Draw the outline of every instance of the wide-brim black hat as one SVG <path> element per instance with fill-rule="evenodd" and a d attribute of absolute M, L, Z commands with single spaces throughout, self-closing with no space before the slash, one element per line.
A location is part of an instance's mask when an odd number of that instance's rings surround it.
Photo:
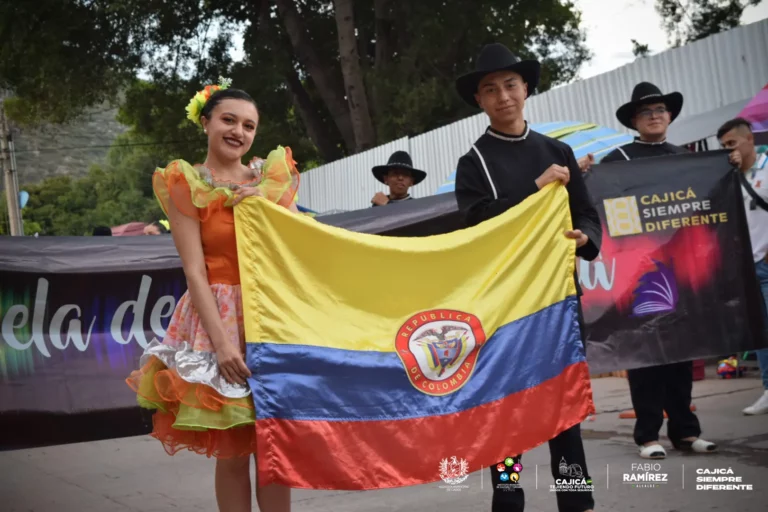
<path fill-rule="evenodd" d="M 653 84 L 648 82 L 641 82 L 635 86 L 632 95 L 632 100 L 620 107 L 616 112 L 617 119 L 625 126 L 634 130 L 635 128 L 632 124 L 632 119 L 636 113 L 638 107 L 647 104 L 660 103 L 664 103 L 670 112 L 671 122 L 675 120 L 681 112 L 683 104 L 683 97 L 681 93 L 677 92 L 662 94 L 661 90 Z"/>
<path fill-rule="evenodd" d="M 483 47 L 476 61 L 475 70 L 458 78 L 455 83 L 457 91 L 464 101 L 470 105 L 480 108 L 474 96 L 478 91 L 479 82 L 487 75 L 499 71 L 511 71 L 520 74 L 527 86 L 527 97 L 533 93 L 539 82 L 540 74 L 540 63 L 535 60 L 522 60 L 511 52 L 505 45 L 494 43 Z"/>
<path fill-rule="evenodd" d="M 413 165 L 412 160 L 408 152 L 404 151 L 395 151 L 390 157 L 387 164 L 373 167 L 372 172 L 375 178 L 382 183 L 385 183 L 384 178 L 391 169 L 404 169 L 408 170 L 412 173 L 413 181 L 413 185 L 416 185 L 425 179 L 427 175 L 425 171 L 414 168 Z"/>

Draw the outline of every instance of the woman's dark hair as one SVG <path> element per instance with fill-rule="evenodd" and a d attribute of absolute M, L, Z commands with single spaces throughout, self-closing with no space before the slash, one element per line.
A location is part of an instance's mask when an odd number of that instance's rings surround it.
<path fill-rule="evenodd" d="M 217 91 L 211 95 L 201 112 L 201 117 L 204 117 L 209 120 L 211 119 L 211 113 L 216 106 L 223 100 L 228 99 L 237 99 L 251 102 L 258 111 L 258 107 L 255 101 L 249 94 L 242 90 L 229 88 L 227 89 Z"/>
<path fill-rule="evenodd" d="M 150 224 L 158 228 L 161 234 L 165 234 L 169 233 L 169 230 L 162 224 L 158 221 L 155 221 Z"/>
<path fill-rule="evenodd" d="M 110 228 L 106 226 L 97 226 L 93 228 L 92 236 L 113 236 L 111 228 Z"/>

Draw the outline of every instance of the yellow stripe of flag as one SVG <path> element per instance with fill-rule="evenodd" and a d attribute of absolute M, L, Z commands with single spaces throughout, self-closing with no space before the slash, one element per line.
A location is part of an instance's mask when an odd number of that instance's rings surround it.
<path fill-rule="evenodd" d="M 575 243 L 562 234 L 571 227 L 567 190 L 553 183 L 504 214 L 475 227 L 441 235 L 419 238 L 388 237 L 358 233 L 327 225 L 290 212 L 263 199 L 247 199 L 234 208 L 247 342 L 287 343 L 365 351 L 394 352 L 396 331 L 413 315 L 431 309 L 459 310 L 478 316 L 489 338 L 498 327 L 536 312 L 574 294 Z"/>

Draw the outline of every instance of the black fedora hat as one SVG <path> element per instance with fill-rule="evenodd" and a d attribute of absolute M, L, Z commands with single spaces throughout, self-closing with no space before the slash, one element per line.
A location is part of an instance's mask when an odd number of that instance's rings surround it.
<path fill-rule="evenodd" d="M 511 52 L 505 45 L 494 43 L 483 47 L 475 63 L 475 70 L 456 79 L 456 89 L 463 100 L 472 106 L 479 107 L 475 99 L 479 84 L 483 77 L 489 74 L 500 71 L 512 71 L 521 75 L 528 88 L 526 96 L 530 96 L 538 85 L 540 74 L 540 63 L 535 60 L 522 60 Z"/>
<path fill-rule="evenodd" d="M 617 119 L 625 126 L 631 129 L 635 129 L 632 123 L 632 119 L 636 113 L 637 108 L 642 105 L 657 103 L 664 103 L 670 112 L 671 121 L 674 121 L 681 111 L 683 104 L 683 95 L 678 92 L 674 92 L 664 95 L 656 85 L 648 82 L 641 82 L 634 87 L 631 101 L 621 106 L 616 112 Z"/>
<path fill-rule="evenodd" d="M 413 168 L 412 160 L 408 152 L 404 151 L 395 151 L 390 157 L 387 164 L 373 167 L 372 172 L 375 178 L 380 182 L 385 183 L 384 178 L 390 169 L 405 169 L 411 171 L 413 178 L 413 185 L 418 184 L 426 178 L 427 174 L 425 171 Z"/>

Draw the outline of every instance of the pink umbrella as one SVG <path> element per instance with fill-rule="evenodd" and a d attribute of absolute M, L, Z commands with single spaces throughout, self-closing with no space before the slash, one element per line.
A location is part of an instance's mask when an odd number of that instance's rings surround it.
<path fill-rule="evenodd" d="M 738 116 L 748 120 L 752 125 L 757 144 L 764 144 L 768 143 L 768 83 L 744 108 Z"/>

